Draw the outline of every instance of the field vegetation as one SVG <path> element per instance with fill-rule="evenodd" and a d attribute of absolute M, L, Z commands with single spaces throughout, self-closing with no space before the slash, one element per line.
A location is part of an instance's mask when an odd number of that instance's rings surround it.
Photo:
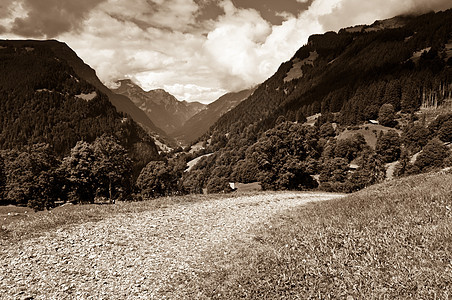
<path fill-rule="evenodd" d="M 448 169 L 443 171 L 412 176 L 375 185 L 340 199 L 310 203 L 282 211 L 270 218 L 265 218 L 238 236 L 231 235 L 227 242 L 219 243 L 200 252 L 193 271 L 174 273 L 165 295 L 171 298 L 192 299 L 308 299 L 312 298 L 331 299 L 373 299 L 377 298 L 446 299 L 451 296 L 452 275 L 452 174 Z M 156 198 L 151 201 L 129 202 L 119 202 L 114 205 L 67 205 L 48 211 L 35 212 L 9 207 L 16 214 L 13 218 L 4 217 L 8 207 L 2 207 L 0 244 L 7 246 L 40 236 L 47 236 L 50 242 L 53 238 L 47 234 L 71 229 L 81 225 L 95 228 L 97 223 L 137 217 L 145 213 L 168 208 L 172 211 L 183 209 L 187 213 L 199 202 L 212 203 L 212 201 L 245 196 L 239 193 L 224 195 L 194 195 Z M 279 197 L 277 193 L 271 192 L 246 194 L 273 201 Z M 221 217 L 213 214 L 211 218 L 216 219 Z M 185 223 L 184 230 L 190 230 Z M 234 229 L 228 226 L 224 231 Z"/>
<path fill-rule="evenodd" d="M 134 202 L 124 201 L 118 202 L 114 205 L 92 204 L 76 205 L 68 204 L 50 210 L 34 212 L 32 209 L 10 205 L 8 206 L 0 206 L 0 240 L 9 241 L 17 241 L 44 234 L 65 226 L 71 226 L 84 223 L 101 221 L 122 214 L 128 214 L 133 215 L 141 212 L 163 208 L 173 205 L 182 204 L 187 204 L 195 202 L 219 199 L 227 196 L 222 193 L 217 195 L 191 195 L 168 197 L 163 197 L 149 201 L 144 201 Z"/>
<path fill-rule="evenodd" d="M 410 177 L 373 186 L 342 199 L 308 204 L 276 217 L 259 228 L 252 231 L 253 239 L 238 245 L 233 255 L 222 257 L 213 252 L 204 258 L 211 268 L 186 285 L 187 289 L 182 292 L 185 299 L 191 297 L 219 299 L 309 299 L 313 298 L 326 299 L 450 299 L 452 283 L 452 195 L 452 174 L 429 173 Z"/>

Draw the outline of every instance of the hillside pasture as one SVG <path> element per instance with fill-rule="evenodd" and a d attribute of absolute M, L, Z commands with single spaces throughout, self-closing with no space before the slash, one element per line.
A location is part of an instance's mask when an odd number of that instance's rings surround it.
<path fill-rule="evenodd" d="M 206 264 L 210 265 L 210 271 L 198 273 L 198 279 L 190 281 L 180 293 L 180 297 L 188 299 L 191 295 L 203 299 L 437 299 L 449 299 L 451 295 L 452 277 L 452 175 L 449 170 L 436 173 L 424 174 L 376 185 L 339 200 L 314 203 L 294 208 L 267 221 L 259 227 L 250 229 L 251 240 L 240 245 L 233 253 L 219 258 L 214 252 L 204 258 Z"/>

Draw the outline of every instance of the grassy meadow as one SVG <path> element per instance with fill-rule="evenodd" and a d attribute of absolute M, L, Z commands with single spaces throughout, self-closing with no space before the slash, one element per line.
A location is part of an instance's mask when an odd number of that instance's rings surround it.
<path fill-rule="evenodd" d="M 25 207 L 7 206 L 0 207 L 0 240 L 6 240 L 15 241 L 41 235 L 46 232 L 50 232 L 60 227 L 74 225 L 89 222 L 94 222 L 113 217 L 119 214 L 133 214 L 180 204 L 181 205 L 199 201 L 204 201 L 234 196 L 225 194 L 219 194 L 217 195 L 191 195 L 168 197 L 163 197 L 155 199 L 136 202 L 118 202 L 114 205 L 104 204 L 95 204 L 77 205 L 67 204 L 50 210 L 34 212 L 33 210 Z"/>
<path fill-rule="evenodd" d="M 174 278 L 176 289 L 171 292 L 175 298 L 188 299 L 311 299 L 449 299 L 452 295 L 452 173 L 439 172 L 413 176 L 376 185 L 340 199 L 310 203 L 269 219 L 249 231 L 245 238 L 203 253 L 199 271 L 190 275 L 179 275 Z M 230 195 L 196 195 L 162 198 L 150 201 L 118 203 L 114 205 L 67 205 L 50 211 L 32 212 L 16 211 L 17 215 L 11 218 L 3 217 L 0 221 L 1 228 L 0 241 L 17 241 L 52 231 L 60 227 L 101 220 L 121 214 L 131 214 L 171 206 L 236 196 Z"/>
<path fill-rule="evenodd" d="M 448 299 L 452 296 L 452 174 L 431 173 L 388 182 L 368 188 L 342 199 L 308 204 L 276 217 L 253 232 L 253 237 L 250 241 L 241 243 L 231 255 L 220 258 L 214 252 L 206 256 L 206 263 L 210 261 L 210 271 L 199 273 L 196 280 L 189 281 L 182 296 L 188 298 L 236 299 L 240 298 L 257 299 Z"/>

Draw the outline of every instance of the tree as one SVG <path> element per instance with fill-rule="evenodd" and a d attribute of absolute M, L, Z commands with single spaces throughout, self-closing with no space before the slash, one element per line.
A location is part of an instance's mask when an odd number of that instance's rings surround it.
<path fill-rule="evenodd" d="M 445 142 L 452 142 L 452 118 L 447 121 L 443 123 L 438 132 L 438 138 Z"/>
<path fill-rule="evenodd" d="M 356 191 L 379 182 L 385 178 L 385 169 L 382 162 L 376 153 L 370 150 L 366 150 L 358 159 L 358 164 L 359 168 L 348 176 L 348 180 L 350 184 L 348 192 Z"/>
<path fill-rule="evenodd" d="M 411 166 L 409 153 L 408 152 L 406 149 L 407 148 L 402 148 L 402 149 L 399 160 L 395 166 L 394 173 L 395 176 L 398 177 L 405 176 L 403 175 L 407 174 Z"/>
<path fill-rule="evenodd" d="M 404 89 L 401 100 L 401 108 L 403 113 L 412 113 L 416 111 L 419 107 L 419 98 L 417 92 L 415 88 L 412 84 L 407 84 Z"/>
<path fill-rule="evenodd" d="M 258 172 L 256 176 L 261 182 L 262 188 L 266 190 L 301 189 L 314 187 L 315 183 L 309 175 L 306 165 L 306 160 L 311 156 L 318 156 L 317 145 L 317 131 L 314 135 L 310 131 L 315 129 L 305 127 L 301 124 L 297 124 L 290 122 L 283 122 L 274 128 L 269 130 L 253 145 L 248 150 L 246 156 L 246 160 L 253 163 L 257 166 Z"/>
<path fill-rule="evenodd" d="M 339 157 L 335 157 L 337 158 L 327 159 L 322 163 L 321 168 L 319 179 L 320 183 L 331 182 L 337 182 L 344 183 L 346 180 L 349 167 L 349 163 L 347 159 Z"/>
<path fill-rule="evenodd" d="M 330 137 L 334 137 L 336 135 L 335 130 L 333 126 L 330 122 L 328 122 L 321 125 L 319 132 L 320 137 L 326 138 Z"/>
<path fill-rule="evenodd" d="M 151 161 L 142 171 L 139 176 L 136 183 L 137 187 L 141 190 L 142 194 L 147 197 L 154 198 L 176 194 L 179 194 L 183 192 L 182 184 L 180 180 L 180 176 L 174 172 L 173 166 L 167 162 L 159 161 Z"/>
<path fill-rule="evenodd" d="M 64 158 L 60 169 L 67 181 L 68 185 L 67 193 L 70 201 L 76 203 L 94 203 L 96 188 L 96 181 L 97 183 L 96 175 L 93 169 L 93 165 L 95 164 L 95 155 L 92 147 L 88 142 L 80 141 L 71 149 L 70 156 Z"/>
<path fill-rule="evenodd" d="M 366 106 L 365 110 L 364 108 L 363 116 L 365 120 L 376 120 L 378 117 L 379 112 L 379 108 L 377 105 L 373 104 L 372 105 Z"/>
<path fill-rule="evenodd" d="M 225 177 L 213 176 L 208 180 L 207 185 L 207 193 L 228 193 L 232 191 L 232 189 L 229 184 L 229 180 Z"/>
<path fill-rule="evenodd" d="M 183 183 L 183 189 L 189 193 L 196 194 L 202 194 L 203 192 L 203 187 L 206 180 L 206 170 L 195 169 L 190 171 L 185 174 L 184 175 L 182 185 Z"/>
<path fill-rule="evenodd" d="M 358 133 L 353 136 L 346 139 L 338 140 L 335 147 L 334 152 L 336 157 L 340 157 L 345 158 L 350 162 L 357 157 L 362 150 L 367 146 L 366 142 L 362 134 Z"/>
<path fill-rule="evenodd" d="M 384 126 L 393 127 L 395 126 L 395 113 L 394 108 L 392 104 L 386 103 L 381 106 L 379 111 L 378 118 L 379 123 Z"/>
<path fill-rule="evenodd" d="M 384 163 L 387 163 L 395 161 L 399 159 L 401 151 L 401 139 L 398 133 L 394 130 L 390 130 L 386 133 L 381 132 L 381 133 L 377 140 L 376 147 L 376 152 L 381 158 Z"/>
<path fill-rule="evenodd" d="M 306 122 L 307 119 L 306 118 L 302 108 L 301 108 L 297 111 L 296 116 L 296 120 L 298 123 L 302 123 Z"/>
<path fill-rule="evenodd" d="M 400 109 L 401 95 L 401 88 L 400 84 L 397 79 L 389 82 L 386 86 L 385 93 L 383 98 L 386 104 L 387 103 L 392 104 L 395 110 L 399 110 Z"/>
<path fill-rule="evenodd" d="M 128 155 L 126 150 L 120 145 L 118 141 L 111 137 L 105 135 L 96 139 L 92 146 L 93 148 L 95 158 L 93 168 L 94 173 L 96 178 L 97 196 L 101 196 L 109 199 L 110 203 L 114 203 L 116 198 L 121 198 L 129 194 L 130 194 L 132 185 L 132 162 Z"/>
<path fill-rule="evenodd" d="M 419 151 L 426 145 L 429 140 L 431 134 L 430 130 L 419 124 L 416 124 L 411 126 L 405 127 L 402 136 L 402 140 L 405 145 L 410 152 L 415 153 Z"/>
<path fill-rule="evenodd" d="M 14 150 L 3 151 L 2 154 L 4 161 L 3 179 L 4 183 L 4 202 L 12 204 L 24 206 L 26 205 L 36 210 L 44 210 L 42 209 L 53 207 L 56 200 L 62 197 L 61 192 L 61 181 L 56 170 L 59 163 L 48 144 L 36 144 L 34 145 L 25 147 L 24 151 Z"/>
<path fill-rule="evenodd" d="M 441 140 L 435 138 L 430 140 L 419 155 L 415 161 L 414 166 L 418 168 L 422 172 L 427 172 L 443 166 L 445 159 L 449 156 L 450 152 L 448 148 L 444 144 Z"/>

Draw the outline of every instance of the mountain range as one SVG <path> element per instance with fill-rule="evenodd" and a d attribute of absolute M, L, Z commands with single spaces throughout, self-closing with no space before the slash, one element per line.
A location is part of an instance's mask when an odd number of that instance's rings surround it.
<path fill-rule="evenodd" d="M 184 182 L 190 191 L 199 191 L 202 187 L 212 192 L 229 191 L 229 182 L 250 183 L 259 181 L 264 189 L 308 189 L 319 186 L 324 190 L 351 192 L 385 179 L 385 163 L 392 163 L 398 176 L 422 172 L 446 165 L 451 152 L 443 146 L 452 140 L 452 56 L 452 10 L 413 16 L 401 16 L 367 25 L 361 25 L 310 36 L 306 45 L 302 46 L 289 61 L 283 62 L 274 75 L 258 86 L 254 92 L 234 108 L 221 116 L 199 140 L 199 152 L 189 157 L 202 157 L 184 177 Z M 411 159 L 420 150 L 425 152 L 421 160 Z M 430 149 L 439 149 L 436 155 Z"/>
<path fill-rule="evenodd" d="M 145 112 L 149 119 L 153 121 L 156 125 L 170 135 L 175 131 L 181 128 L 186 121 L 206 107 L 207 106 L 199 102 L 178 101 L 174 96 L 162 89 L 151 90 L 146 92 L 140 87 L 128 79 L 117 81 L 118 87 L 112 90 L 114 93 L 126 96 L 133 101 L 135 105 Z"/>
<path fill-rule="evenodd" d="M 223 115 L 231 110 L 241 102 L 248 98 L 256 88 L 252 88 L 238 92 L 227 93 L 208 105 L 203 109 L 189 119 L 176 131 L 171 135 L 176 138 L 176 139 L 185 143 L 190 143 L 195 141 L 208 131 L 211 126 Z"/>
<path fill-rule="evenodd" d="M 19 149 L 37 143 L 45 143 L 50 145 L 55 153 L 60 157 L 68 154 L 78 141 L 92 142 L 98 137 L 105 135 L 114 136 L 130 153 L 136 167 L 135 173 L 148 162 L 159 158 L 156 146 L 148 132 L 164 133 L 152 123 L 147 116 L 126 97 L 115 94 L 106 88 L 99 80 L 92 69 L 81 60 L 66 44 L 55 41 L 9 41 L 0 41 L 0 63 L 1 67 L 0 78 L 0 149 Z"/>
<path fill-rule="evenodd" d="M 203 190 L 220 191 L 228 188 L 228 182 L 262 182 L 266 189 L 303 189 L 318 186 L 313 178 L 318 178 L 325 189 L 351 191 L 379 181 L 383 169 L 382 162 L 396 163 L 399 158 L 404 169 L 397 174 L 426 169 L 424 165 L 411 166 L 402 160 L 420 150 L 434 148 L 451 141 L 451 115 L 428 117 L 419 110 L 442 107 L 447 111 L 452 100 L 452 10 L 416 16 L 404 16 L 311 36 L 289 61 L 283 62 L 274 75 L 253 89 L 227 94 L 207 106 L 179 101 L 163 90 L 145 91 L 129 80 L 120 81 L 118 89 L 111 91 L 100 82 L 93 69 L 84 63 L 66 44 L 55 41 L 0 41 L 0 63 L 3 71 L 0 75 L 0 149 L 10 149 L 37 143 L 49 143 L 60 156 L 67 154 L 77 141 L 84 140 L 89 142 L 104 134 L 116 136 L 142 167 L 149 160 L 166 159 L 158 155 L 154 139 L 166 139 L 169 145 L 174 137 L 182 144 L 199 143 L 201 151 L 178 154 L 160 165 L 162 174 L 173 180 L 170 185 L 177 190 L 163 193 Z M 390 155 L 381 150 L 381 142 L 398 139 L 398 150 Z M 188 160 L 203 156 L 198 164 L 185 173 L 183 168 Z M 375 144 L 371 147 L 364 136 L 347 134 L 356 130 L 371 136 Z M 370 121 L 379 120 L 381 128 L 364 125 Z M 358 172 L 347 172 L 350 165 L 358 166 Z M 336 170 L 343 170 L 342 175 L 336 178 Z M 449 154 L 443 149 L 441 160 Z M 156 171 L 150 167 L 146 172 Z"/>

